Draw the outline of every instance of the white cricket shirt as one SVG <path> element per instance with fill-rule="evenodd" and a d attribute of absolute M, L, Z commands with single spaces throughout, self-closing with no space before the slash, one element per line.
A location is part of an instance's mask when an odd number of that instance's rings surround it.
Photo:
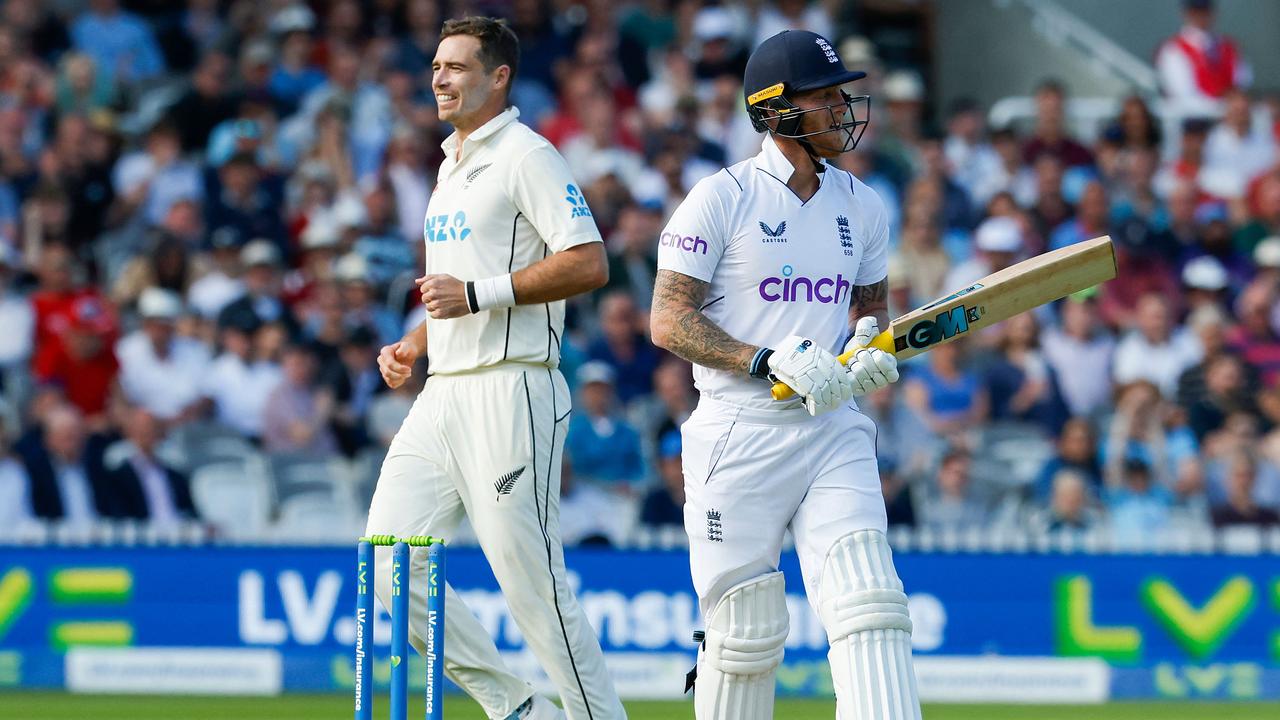
<path fill-rule="evenodd" d="M 745 343 L 774 348 L 791 334 L 811 338 L 837 354 L 850 333 L 849 312 L 852 287 L 874 284 L 887 278 L 888 225 L 885 207 L 875 192 L 851 174 L 827 164 L 816 193 L 804 203 L 786 184 L 794 169 L 769 136 L 759 154 L 698 182 L 674 213 L 659 240 L 658 267 L 711 283 L 702 312 L 731 336 Z M 702 395 L 736 405 L 762 409 L 789 409 L 800 406 L 801 400 L 773 401 L 768 383 L 747 376 L 694 365 L 695 384 Z"/>
<path fill-rule="evenodd" d="M 438 185 L 432 194 L 424 222 L 426 273 L 447 274 L 468 282 L 520 270 L 554 253 L 585 243 L 602 241 L 587 204 L 562 157 L 547 140 L 517 121 L 518 110 L 511 107 L 471 133 L 463 144 L 460 159 L 456 159 L 458 140 L 456 132 L 441 143 L 446 156 L 438 171 Z M 564 316 L 564 301 L 489 310 L 448 320 L 426 319 L 430 373 L 459 373 L 510 361 L 557 367 Z"/>

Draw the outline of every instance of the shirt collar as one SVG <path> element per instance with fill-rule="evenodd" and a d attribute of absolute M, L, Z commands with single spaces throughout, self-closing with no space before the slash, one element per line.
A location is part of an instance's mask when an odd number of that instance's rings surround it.
<path fill-rule="evenodd" d="M 468 135 L 467 141 L 473 143 L 479 143 L 494 135 L 499 131 L 515 121 L 519 116 L 518 108 L 511 106 Z M 441 145 L 447 156 L 452 157 L 458 146 L 458 134 L 455 130 Z"/>
<path fill-rule="evenodd" d="M 756 165 L 777 178 L 784 184 L 788 182 L 795 171 L 794 167 L 777 145 L 772 134 L 767 134 L 763 142 L 761 151 L 756 157 Z M 826 173 L 818 173 L 820 184 Z"/>

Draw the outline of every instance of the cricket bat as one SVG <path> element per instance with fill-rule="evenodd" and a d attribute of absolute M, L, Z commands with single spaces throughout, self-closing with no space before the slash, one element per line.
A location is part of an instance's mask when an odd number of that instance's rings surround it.
<path fill-rule="evenodd" d="M 1034 308 L 1115 278 L 1117 273 L 1113 244 L 1108 236 L 1102 236 L 1033 257 L 991 274 L 971 285 L 892 320 L 889 327 L 872 340 L 870 346 L 892 353 L 900 360 L 911 358 L 932 348 Z M 771 389 L 774 400 L 783 400 L 793 396 L 795 391 L 783 383 L 775 383 Z M 851 351 L 839 356 L 841 363 L 847 363 L 855 353 Z"/>

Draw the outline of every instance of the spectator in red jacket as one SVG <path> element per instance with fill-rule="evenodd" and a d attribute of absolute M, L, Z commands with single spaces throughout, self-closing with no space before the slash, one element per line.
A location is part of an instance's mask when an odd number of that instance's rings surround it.
<path fill-rule="evenodd" d="M 1247 87 L 1252 79 L 1252 72 L 1232 38 L 1213 32 L 1214 16 L 1214 0 L 1184 0 L 1184 24 L 1178 33 L 1164 42 L 1157 53 L 1156 64 L 1162 92 L 1184 116 L 1217 116 L 1222 97 L 1233 87 Z"/>

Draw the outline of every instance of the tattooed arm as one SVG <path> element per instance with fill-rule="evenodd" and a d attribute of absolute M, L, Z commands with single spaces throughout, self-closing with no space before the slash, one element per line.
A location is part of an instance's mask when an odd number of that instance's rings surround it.
<path fill-rule="evenodd" d="M 870 285 L 853 287 L 849 314 L 849 326 L 851 334 L 859 318 L 870 315 L 876 317 L 880 330 L 888 329 L 890 319 L 888 313 L 888 278 Z"/>
<path fill-rule="evenodd" d="M 659 269 L 656 276 L 651 315 L 651 335 L 654 343 L 691 362 L 705 367 L 746 374 L 758 348 L 734 339 L 701 312 L 710 283 L 671 270 Z"/>

